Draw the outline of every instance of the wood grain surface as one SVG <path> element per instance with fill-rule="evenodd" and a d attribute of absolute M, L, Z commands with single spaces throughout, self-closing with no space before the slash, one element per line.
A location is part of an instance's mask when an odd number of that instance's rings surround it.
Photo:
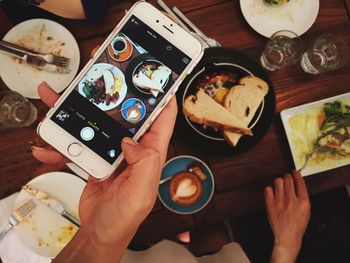
<path fill-rule="evenodd" d="M 350 61 L 340 70 L 315 76 L 305 74 L 299 66 L 295 66 L 270 73 L 276 93 L 276 111 L 273 122 L 266 136 L 254 147 L 240 154 L 234 155 L 219 155 L 201 151 L 187 144 L 176 130 L 169 148 L 168 158 L 183 154 L 194 155 L 207 162 L 215 176 L 215 194 L 207 207 L 195 215 L 189 216 L 179 216 L 167 210 L 157 201 L 153 211 L 140 228 L 135 238 L 134 242 L 143 242 L 156 241 L 179 232 L 220 221 L 227 217 L 234 217 L 246 214 L 263 208 L 263 188 L 272 182 L 274 178 L 294 168 L 290 151 L 279 113 L 284 109 L 347 92 L 350 90 Z M 239 0 L 201 0 L 183 1 L 167 0 L 169 6 L 176 5 L 201 29 L 209 36 L 218 40 L 224 46 L 241 50 L 258 60 L 267 39 L 262 37 L 251 28 L 244 19 L 239 7 Z M 17 191 L 32 178 L 46 172 L 66 169 L 65 167 L 40 164 L 32 157 L 30 146 L 35 145 L 49 147 L 36 135 L 36 123 L 30 127 L 21 129 L 0 131 L 0 199 Z M 122 17 L 126 9 L 130 7 L 132 3 L 123 3 L 112 6 L 105 20 L 96 24 L 89 24 L 79 21 L 58 20 L 72 32 L 79 44 L 81 55 L 81 67 L 89 60 L 91 50 L 101 43 Z M 301 37 L 307 47 L 317 36 L 327 33 L 339 34 L 350 44 L 349 0 L 335 0 L 331 1 L 321 0 L 319 14 L 315 23 L 308 32 Z M 350 167 L 344 167 L 305 178 L 311 194 L 328 190 L 345 184 L 350 183 Z M 48 108 L 38 100 L 33 100 L 34 105 L 38 108 L 40 117 L 44 116 Z M 0 80 L 0 90 L 6 90 L 4 83 Z M 157 1 L 150 1 L 153 5 Z"/>

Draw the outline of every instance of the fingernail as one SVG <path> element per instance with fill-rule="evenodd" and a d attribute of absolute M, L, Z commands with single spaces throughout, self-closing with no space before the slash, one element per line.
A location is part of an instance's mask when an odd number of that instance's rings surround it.
<path fill-rule="evenodd" d="M 124 137 L 126 138 L 123 138 L 122 142 L 126 144 L 134 146 L 138 144 L 132 139 L 128 137 Z"/>
<path fill-rule="evenodd" d="M 32 152 L 34 150 L 44 151 L 46 149 L 41 147 L 36 146 L 32 146 L 31 148 Z"/>
<path fill-rule="evenodd" d="M 50 86 L 44 81 L 42 82 L 41 83 L 39 86 L 43 86 L 48 87 Z"/>

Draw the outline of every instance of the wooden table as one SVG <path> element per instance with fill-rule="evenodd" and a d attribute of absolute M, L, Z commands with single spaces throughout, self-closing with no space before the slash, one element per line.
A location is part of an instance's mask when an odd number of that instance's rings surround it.
<path fill-rule="evenodd" d="M 201 152 L 188 146 L 175 130 L 169 150 L 169 158 L 177 155 L 188 154 L 200 157 L 208 163 L 215 176 L 215 194 L 207 207 L 195 215 L 189 216 L 177 215 L 167 210 L 157 201 L 152 212 L 141 226 L 134 241 L 155 241 L 178 232 L 221 221 L 226 217 L 237 217 L 263 208 L 263 187 L 272 182 L 273 178 L 293 169 L 293 162 L 279 113 L 283 109 L 333 96 L 350 91 L 350 62 L 345 67 L 337 71 L 316 76 L 305 74 L 299 66 L 284 69 L 270 74 L 276 93 L 276 111 L 273 122 L 266 136 L 254 147 L 239 155 L 216 156 L 209 152 Z M 257 59 L 262 51 L 266 39 L 255 32 L 245 21 L 241 12 L 238 0 L 200 0 L 184 1 L 166 0 L 170 6 L 177 5 L 200 28 L 210 36 L 216 39 L 224 45 L 244 51 Z M 65 168 L 42 164 L 33 159 L 30 148 L 31 144 L 46 145 L 37 137 L 34 126 L 27 128 L 0 132 L 0 199 L 19 190 L 21 186 L 36 176 L 49 171 L 61 170 Z M 81 52 L 81 66 L 88 61 L 91 49 L 102 42 L 124 14 L 124 10 L 131 6 L 130 2 L 112 6 L 106 20 L 97 24 L 91 24 L 75 21 L 58 20 L 72 32 L 78 41 Z M 350 44 L 349 0 L 335 0 L 331 1 L 321 0 L 318 18 L 312 27 L 302 38 L 307 46 L 318 35 L 325 33 L 334 33 L 340 35 Z M 344 167 L 305 178 L 311 194 L 334 188 L 350 182 L 350 167 Z M 40 116 L 44 115 L 48 108 L 36 100 L 32 102 L 38 107 Z M 4 84 L 0 83 L 0 90 L 6 89 Z"/>

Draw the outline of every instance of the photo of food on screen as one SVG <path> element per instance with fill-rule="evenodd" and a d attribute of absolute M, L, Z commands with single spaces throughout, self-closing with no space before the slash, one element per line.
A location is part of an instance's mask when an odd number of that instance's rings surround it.
<path fill-rule="evenodd" d="M 101 110 L 105 112 L 112 118 L 134 133 L 153 110 L 178 77 L 178 75 L 147 51 L 124 34 L 119 32 L 114 38 L 106 50 L 100 56 L 95 63 L 82 79 L 76 88 L 80 95 L 84 97 Z"/>

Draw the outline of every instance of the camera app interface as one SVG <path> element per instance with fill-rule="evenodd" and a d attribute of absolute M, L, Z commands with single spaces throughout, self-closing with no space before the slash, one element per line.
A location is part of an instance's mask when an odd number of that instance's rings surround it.
<path fill-rule="evenodd" d="M 121 152 L 121 139 L 127 136 L 133 137 L 151 114 L 163 97 L 186 67 L 191 59 L 165 39 L 150 28 L 139 19 L 133 15 L 122 29 L 112 40 L 108 46 L 71 93 L 51 118 L 56 123 L 111 164 L 115 161 Z"/>

